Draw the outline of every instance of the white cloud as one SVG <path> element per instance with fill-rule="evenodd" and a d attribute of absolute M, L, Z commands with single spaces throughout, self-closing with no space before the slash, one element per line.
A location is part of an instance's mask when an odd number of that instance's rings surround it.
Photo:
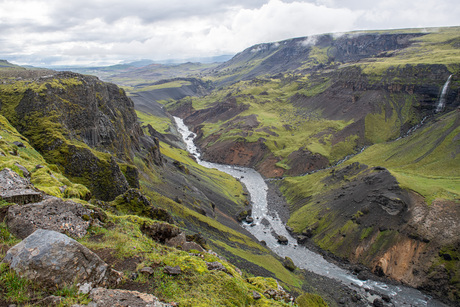
<path fill-rule="evenodd" d="M 65 0 L 0 0 L 0 58 L 13 59 L 21 63 L 36 64 L 45 61 L 76 63 L 114 63 L 126 60 L 145 58 L 157 60 L 173 58 L 184 58 L 235 53 L 255 44 L 317 34 L 361 29 L 456 25 L 460 10 L 453 0 L 398 1 L 394 0 L 367 1 L 349 0 L 206 0 L 150 0 Z"/>

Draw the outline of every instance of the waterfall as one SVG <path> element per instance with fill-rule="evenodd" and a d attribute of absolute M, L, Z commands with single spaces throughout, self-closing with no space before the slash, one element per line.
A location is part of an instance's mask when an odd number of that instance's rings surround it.
<path fill-rule="evenodd" d="M 447 80 L 442 89 L 439 100 L 438 104 L 435 111 L 437 113 L 443 111 L 444 108 L 446 103 L 446 95 L 448 90 L 452 75 L 450 75 Z"/>

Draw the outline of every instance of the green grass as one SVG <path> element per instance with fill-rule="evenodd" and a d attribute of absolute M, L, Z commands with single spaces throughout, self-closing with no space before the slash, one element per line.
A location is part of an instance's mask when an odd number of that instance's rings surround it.
<path fill-rule="evenodd" d="M 419 37 L 413 39 L 414 44 L 407 48 L 399 50 L 393 51 L 391 57 L 385 57 L 374 59 L 369 63 L 357 64 L 363 68 L 363 73 L 373 75 L 380 75 L 386 70 L 391 67 L 399 67 L 407 65 L 428 64 L 443 64 L 451 68 L 453 73 L 458 72 L 460 60 L 460 49 L 454 45 L 460 38 L 460 27 L 448 27 L 436 29 L 426 35 Z"/>
<path fill-rule="evenodd" d="M 459 144 L 457 136 L 460 132 L 458 116 L 455 111 L 442 116 L 435 122 L 428 124 L 416 131 L 413 135 L 396 141 L 374 145 L 368 148 L 362 153 L 349 160 L 347 163 L 359 162 L 372 166 L 382 166 L 388 168 L 403 188 L 411 189 L 422 195 L 429 204 L 437 198 L 454 200 L 460 198 L 460 156 L 457 152 Z"/>
<path fill-rule="evenodd" d="M 140 122 L 143 127 L 150 124 L 155 130 L 161 133 L 168 133 L 171 125 L 172 125 L 171 120 L 167 117 L 160 117 L 150 114 L 136 110 L 136 113 L 138 118 Z M 143 128 L 144 132 L 144 133 L 148 135 L 148 129 Z"/>

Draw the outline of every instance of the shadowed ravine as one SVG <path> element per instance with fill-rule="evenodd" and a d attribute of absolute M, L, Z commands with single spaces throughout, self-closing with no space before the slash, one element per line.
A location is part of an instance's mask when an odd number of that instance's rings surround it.
<path fill-rule="evenodd" d="M 253 169 L 235 166 L 217 164 L 201 160 L 200 155 L 193 141 L 196 135 L 190 131 L 180 118 L 174 117 L 175 121 L 182 136 L 187 146 L 187 150 L 194 156 L 199 164 L 209 168 L 215 168 L 231 175 L 239 179 L 246 187 L 250 194 L 252 205 L 252 215 L 254 219 L 253 225 L 245 224 L 241 225 L 254 235 L 260 241 L 264 240 L 269 248 L 278 255 L 282 257 L 289 256 L 293 261 L 297 267 L 308 270 L 320 275 L 335 279 L 347 286 L 358 291 L 370 301 L 371 303 L 375 297 L 363 290 L 368 289 L 372 289 L 381 294 L 385 294 L 391 297 L 391 300 L 394 306 L 446 306 L 415 289 L 397 285 L 392 285 L 370 280 L 364 281 L 359 280 L 351 273 L 327 261 L 320 255 L 313 252 L 302 246 L 298 246 L 295 239 L 288 232 L 276 212 L 268 212 L 267 197 L 267 192 L 268 188 L 264 180 L 260 174 Z M 286 245 L 282 245 L 277 242 L 274 233 L 285 236 L 290 242 Z"/>

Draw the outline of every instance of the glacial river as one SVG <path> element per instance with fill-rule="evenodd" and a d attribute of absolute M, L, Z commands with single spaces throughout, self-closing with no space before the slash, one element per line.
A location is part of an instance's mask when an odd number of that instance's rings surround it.
<path fill-rule="evenodd" d="M 264 240 L 272 251 L 281 257 L 289 256 L 297 267 L 311 271 L 319 275 L 334 279 L 355 290 L 368 299 L 370 307 L 375 296 L 370 295 L 365 289 L 371 289 L 381 294 L 385 294 L 391 297 L 391 302 L 396 306 L 427 306 L 431 307 L 446 306 L 417 290 L 412 288 L 399 285 L 392 285 L 370 280 L 362 281 L 350 272 L 339 267 L 327 261 L 320 255 L 311 251 L 305 247 L 297 244 L 296 239 L 289 234 L 276 212 L 268 212 L 267 193 L 268 188 L 262 176 L 256 171 L 250 168 L 218 164 L 201 160 L 199 152 L 193 141 L 196 135 L 190 131 L 180 118 L 174 117 L 177 127 L 185 142 L 188 150 L 200 165 L 210 168 L 215 168 L 229 174 L 238 179 L 244 184 L 250 194 L 252 205 L 252 216 L 254 220 L 254 225 L 243 223 L 242 226 L 255 236 L 260 241 Z M 290 242 L 286 245 L 280 245 L 272 233 L 285 236 Z"/>

